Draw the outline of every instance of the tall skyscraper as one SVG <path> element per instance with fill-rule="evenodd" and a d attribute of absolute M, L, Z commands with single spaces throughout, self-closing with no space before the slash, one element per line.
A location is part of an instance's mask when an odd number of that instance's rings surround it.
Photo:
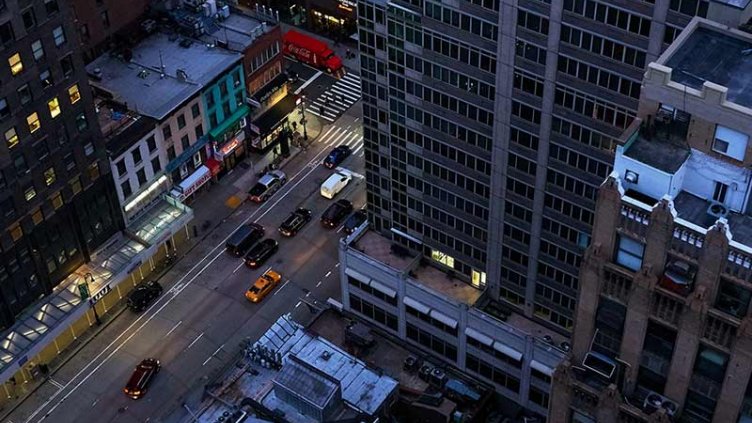
<path fill-rule="evenodd" d="M 752 417 L 752 346 L 748 324 L 750 312 L 752 269 L 750 221 L 752 108 L 752 87 L 748 84 L 752 62 L 752 35 L 696 17 L 658 60 L 648 65 L 636 120 L 622 135 L 615 156 L 613 173 L 605 180 L 598 194 L 592 241 L 583 261 L 570 367 L 565 365 L 551 390 L 560 393 L 549 414 L 571 417 L 571 421 L 677 421 L 697 423 L 748 422 Z"/>
<path fill-rule="evenodd" d="M 571 332 L 579 284 L 578 276 L 583 250 L 589 245 L 597 187 L 610 172 L 618 136 L 635 120 L 642 77 L 647 63 L 656 59 L 696 14 L 737 28 L 750 9 L 749 2 L 688 0 L 662 1 L 528 0 L 361 0 L 358 4 L 368 208 L 373 228 L 418 251 L 475 287 L 487 287 L 492 298 L 564 334 Z"/>
<path fill-rule="evenodd" d="M 0 74 L 0 127 L 3 141 L 0 151 L 0 217 L 4 229 L 0 235 L 0 326 L 7 327 L 22 310 L 42 296 L 51 292 L 54 287 L 81 264 L 89 260 L 91 252 L 123 226 L 109 171 L 104 144 L 99 128 L 68 2 L 56 0 L 39 0 L 23 2 L 0 0 L 0 40 L 3 45 L 3 58 Z"/>

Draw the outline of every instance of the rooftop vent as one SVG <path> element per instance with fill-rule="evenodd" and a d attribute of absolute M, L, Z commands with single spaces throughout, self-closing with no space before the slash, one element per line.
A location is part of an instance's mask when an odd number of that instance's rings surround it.
<path fill-rule="evenodd" d="M 717 218 L 726 217 L 729 211 L 727 207 L 723 204 L 718 202 L 712 202 L 707 210 L 707 214 Z"/>
<path fill-rule="evenodd" d="M 176 77 L 179 81 L 184 82 L 188 80 L 188 75 L 186 71 L 182 69 L 177 69 L 176 72 Z"/>
<path fill-rule="evenodd" d="M 92 79 L 96 80 L 97 81 L 101 81 L 102 79 L 102 72 L 101 68 L 97 67 L 98 68 L 94 68 L 94 69 L 90 75 Z"/>
<path fill-rule="evenodd" d="M 146 69 L 141 69 L 138 74 L 138 77 L 142 79 L 146 79 L 149 74 L 149 71 Z"/>
<path fill-rule="evenodd" d="M 329 360 L 331 357 L 331 352 L 327 351 L 323 351 L 321 355 L 321 358 L 324 360 Z"/>

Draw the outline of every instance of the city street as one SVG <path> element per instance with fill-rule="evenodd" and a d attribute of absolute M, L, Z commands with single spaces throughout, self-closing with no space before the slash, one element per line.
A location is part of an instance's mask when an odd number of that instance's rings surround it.
<path fill-rule="evenodd" d="M 237 353 L 241 341 L 247 338 L 255 339 L 280 315 L 288 312 L 310 313 L 302 302 L 306 297 L 324 301 L 330 297 L 339 298 L 339 282 L 336 277 L 337 245 L 342 229 L 326 230 L 319 224 L 319 217 L 332 201 L 319 196 L 320 183 L 332 172 L 320 165 L 322 160 L 334 145 L 348 144 L 355 153 L 340 165 L 356 173 L 354 179 L 335 199 L 348 198 L 357 210 L 365 204 L 365 190 L 362 130 L 359 124 L 360 104 L 356 104 L 332 125 L 325 124 L 316 140 L 283 168 L 289 179 L 288 183 L 268 201 L 262 205 L 246 202 L 185 256 L 159 281 L 165 288 L 164 294 L 145 312 L 139 315 L 126 311 L 84 348 L 8 418 L 13 422 L 132 422 L 159 421 L 173 409 L 180 407 L 187 392 L 198 384 L 204 384 Z M 224 252 L 224 242 L 236 228 L 248 222 L 258 222 L 266 228 L 266 236 L 279 240 L 280 250 L 259 270 L 250 270 L 241 260 Z M 136 401 L 125 396 L 122 390 L 136 364 L 148 356 L 160 359 L 163 365 L 145 397 Z M 268 297 L 258 304 L 251 304 L 243 295 L 257 277 L 270 267 L 282 274 L 283 280 Z M 313 210 L 313 219 L 293 239 L 282 238 L 277 231 L 279 224 L 298 206 Z M 199 197 L 193 207 L 209 207 Z"/>

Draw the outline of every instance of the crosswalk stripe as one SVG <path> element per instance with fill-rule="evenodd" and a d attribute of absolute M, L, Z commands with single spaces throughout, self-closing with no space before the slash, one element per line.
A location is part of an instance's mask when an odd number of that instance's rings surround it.
<path fill-rule="evenodd" d="M 339 128 L 333 126 L 329 128 L 326 133 L 324 133 L 322 137 L 324 138 L 328 137 L 330 133 L 336 129 L 339 130 Z"/>
<path fill-rule="evenodd" d="M 353 142 L 354 140 L 355 142 L 359 134 L 355 133 L 351 133 L 352 136 L 351 139 L 347 140 L 348 139 L 344 140 L 343 141 L 344 144 L 349 146 L 354 145 Z M 348 138 L 350 138 L 349 136 Z"/>
<path fill-rule="evenodd" d="M 360 91 L 361 87 L 362 86 L 358 83 L 353 82 L 349 81 L 341 80 L 334 84 L 334 86 L 339 85 L 343 85 L 341 86 L 347 87 Z"/>
<path fill-rule="evenodd" d="M 342 141 L 339 140 L 343 139 L 343 136 L 346 137 L 349 135 L 348 131 L 343 130 L 337 137 L 330 139 L 327 143 L 327 145 L 331 145 L 338 144 Z"/>
<path fill-rule="evenodd" d="M 340 113 L 344 112 L 349 108 L 344 105 L 335 102 L 333 103 L 330 102 L 328 106 L 323 103 L 313 102 L 314 105 L 320 109 L 322 106 L 326 110 L 333 108 L 337 109 Z"/>
<path fill-rule="evenodd" d="M 330 122 L 334 122 L 334 119 L 331 118 L 327 116 L 323 116 L 317 112 L 310 110 L 310 113 L 317 116 L 325 119 L 329 121 Z"/>
<path fill-rule="evenodd" d="M 361 78 L 357 75 L 349 73 L 339 80 L 351 80 L 359 83 L 361 80 Z"/>
<path fill-rule="evenodd" d="M 353 102 L 358 100 L 360 96 L 356 96 L 352 93 L 344 90 L 335 86 L 332 86 L 331 89 L 334 93 L 339 94 L 346 97 L 350 99 L 352 99 Z"/>
<path fill-rule="evenodd" d="M 364 144 L 359 144 L 358 147 L 357 147 L 353 150 L 352 154 L 356 154 L 357 153 L 362 149 Z"/>

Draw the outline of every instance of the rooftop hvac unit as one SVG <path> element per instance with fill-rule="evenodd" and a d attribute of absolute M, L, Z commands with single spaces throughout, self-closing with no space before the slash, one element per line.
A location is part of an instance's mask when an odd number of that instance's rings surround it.
<path fill-rule="evenodd" d="M 710 205 L 707 210 L 707 214 L 717 218 L 726 217 L 729 211 L 726 205 L 719 202 L 714 201 Z"/>
<path fill-rule="evenodd" d="M 646 397 L 643 403 L 643 411 L 648 414 L 651 414 L 660 409 L 666 410 L 666 414 L 673 417 L 678 409 L 678 405 L 671 400 L 655 392 L 651 391 Z"/>

